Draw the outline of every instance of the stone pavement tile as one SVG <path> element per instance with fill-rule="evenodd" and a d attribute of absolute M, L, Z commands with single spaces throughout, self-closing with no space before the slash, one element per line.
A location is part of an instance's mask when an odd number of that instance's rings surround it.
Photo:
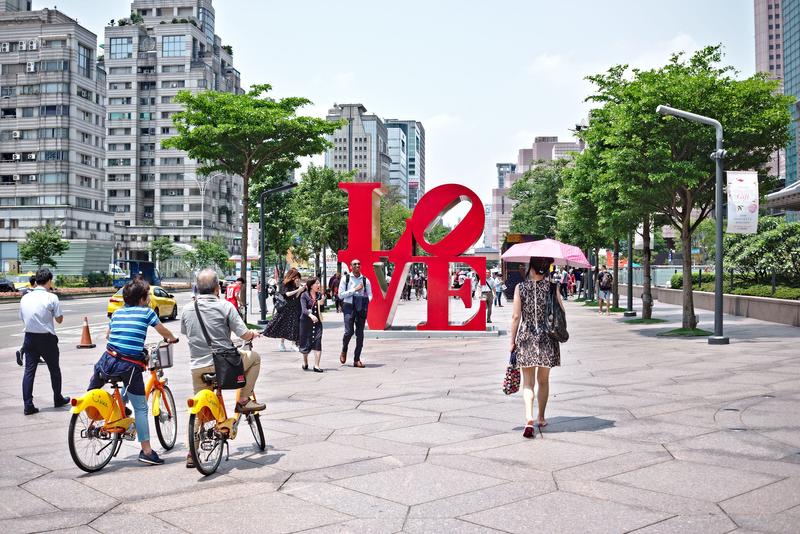
<path fill-rule="evenodd" d="M 432 447 L 440 445 L 465 441 L 480 437 L 484 437 L 492 433 L 483 430 L 444 423 L 437 422 L 373 433 L 370 436 L 382 439 L 415 445 L 422 447 Z"/>
<path fill-rule="evenodd" d="M 302 531 L 302 534 L 394 534 L 401 531 L 405 522 L 405 516 L 399 517 L 385 517 L 378 519 L 355 519 L 341 523 L 314 528 Z"/>
<path fill-rule="evenodd" d="M 596 448 L 610 449 L 617 452 L 642 451 L 663 451 L 663 446 L 657 443 L 633 440 L 604 435 L 593 430 L 606 427 L 615 422 L 616 414 L 605 415 L 600 413 L 600 416 L 565 422 L 567 426 L 580 423 L 586 425 L 586 431 L 582 425 L 574 429 L 560 430 L 558 426 L 550 427 L 552 423 L 542 430 L 542 436 L 543 440 L 557 441 Z M 589 421 L 590 425 L 583 421 Z"/>
<path fill-rule="evenodd" d="M 729 515 L 744 515 L 775 514 L 795 507 L 800 506 L 800 477 L 785 479 L 719 503 L 720 507 L 724 509 Z M 798 517 L 798 525 L 800 528 L 800 517 Z"/>
<path fill-rule="evenodd" d="M 56 507 L 46 501 L 23 489 L 15 487 L 9 487 L 5 488 L 0 488 L 0 519 L 5 519 L 22 517 L 59 511 Z"/>
<path fill-rule="evenodd" d="M 687 514 L 691 515 L 720 514 L 724 513 L 713 503 L 701 500 L 673 495 L 609 482 L 605 481 L 559 481 L 559 489 L 563 491 L 634 506 L 641 507 L 670 514 Z"/>
<path fill-rule="evenodd" d="M 677 460 L 647 467 L 606 479 L 607 481 L 678 496 L 714 502 L 718 502 L 777 481 L 776 477 L 753 473 L 743 476 L 743 471 L 710 465 L 698 464 Z"/>
<path fill-rule="evenodd" d="M 800 451 L 800 428 L 796 427 L 797 428 L 791 428 L 772 430 L 763 430 L 759 432 L 762 435 L 776 441 L 794 448 L 796 451 Z"/>
<path fill-rule="evenodd" d="M 87 525 L 81 525 L 83 526 L 71 527 L 62 529 L 52 530 L 47 530 L 48 534 L 95 534 L 98 532 Z"/>
<path fill-rule="evenodd" d="M 679 422 L 694 426 L 699 426 L 709 428 L 718 428 L 715 417 L 720 407 L 703 403 L 703 405 L 681 410 L 649 416 L 649 418 L 657 421 L 674 422 Z"/>
<path fill-rule="evenodd" d="M 441 413 L 433 411 L 410 408 L 393 404 L 378 404 L 366 402 L 358 406 L 358 410 L 373 413 L 377 413 L 394 415 L 411 418 L 426 417 L 435 416 L 433 417 L 438 417 Z"/>
<path fill-rule="evenodd" d="M 190 532 L 206 533 L 224 524 L 226 532 L 256 532 L 268 534 L 290 533 L 326 525 L 340 523 L 353 517 L 280 493 L 268 493 L 245 498 L 239 498 L 217 502 L 212 505 L 202 505 L 156 513 L 156 517 Z"/>
<path fill-rule="evenodd" d="M 335 435 L 353 435 L 372 434 L 380 432 L 419 426 L 431 423 L 436 423 L 439 419 L 439 414 L 420 417 L 394 417 L 387 421 L 357 426 L 336 430 Z M 370 413 L 359 409 L 358 412 Z"/>
<path fill-rule="evenodd" d="M 671 414 L 676 414 L 689 409 L 707 407 L 709 406 L 703 401 L 671 401 L 663 403 L 642 407 L 633 407 L 628 410 L 637 418 L 647 418 L 658 415 Z M 692 424 L 686 421 L 681 421 L 677 416 L 667 418 L 667 420 L 679 421 Z M 717 407 L 710 407 L 716 411 Z"/>
<path fill-rule="evenodd" d="M 586 446 L 549 439 L 542 439 L 538 438 L 507 446 L 498 447 L 471 454 L 483 458 L 488 458 L 541 470 L 546 471 L 553 471 L 614 456 L 626 451 L 626 449 L 612 449 Z"/>
<path fill-rule="evenodd" d="M 409 511 L 407 506 L 331 484 L 319 482 L 290 482 L 282 488 L 281 492 L 314 504 L 328 508 L 358 518 L 364 518 L 405 517 Z"/>
<path fill-rule="evenodd" d="M 598 480 L 651 465 L 672 460 L 672 457 L 666 450 L 651 452 L 630 452 L 573 467 L 556 471 L 552 474 L 558 482 L 573 480 L 574 481 L 587 481 Z"/>
<path fill-rule="evenodd" d="M 26 534 L 81 526 L 88 524 L 99 515 L 95 513 L 75 512 L 56 512 L 17 518 L 0 520 L 0 531 L 4 534 Z"/>
<path fill-rule="evenodd" d="M 294 398 L 290 399 L 267 399 L 265 402 L 267 406 L 266 412 L 270 414 L 283 414 L 316 408 L 333 406 L 335 403 L 305 401 L 299 399 Z"/>
<path fill-rule="evenodd" d="M 778 460 L 796 452 L 795 448 L 766 437 L 752 431 L 735 431 L 726 429 L 707 434 L 670 443 L 666 446 L 673 454 L 682 450 L 692 450 L 715 454 L 726 454 L 742 458 L 762 460 Z"/>
<path fill-rule="evenodd" d="M 43 467 L 19 457 L 6 454 L 0 456 L 0 472 L 3 476 L 0 476 L 0 488 L 8 486 L 17 486 L 27 481 L 32 480 L 49 472 L 49 469 Z"/>
<path fill-rule="evenodd" d="M 289 447 L 281 450 L 273 451 L 271 455 L 261 458 L 254 455 L 248 459 L 253 462 L 266 464 L 278 469 L 289 472 L 297 472 L 350 463 L 377 457 L 381 454 L 353 446 L 345 446 L 330 442 L 315 442 Z M 274 452 L 278 454 L 277 458 L 273 457 Z"/>
<path fill-rule="evenodd" d="M 495 460 L 460 454 L 451 454 L 447 455 L 430 455 L 426 462 L 434 464 L 502 479 L 509 481 L 531 481 L 544 482 L 548 484 L 553 483 L 553 478 L 550 472 L 533 469 L 511 462 Z"/>
<path fill-rule="evenodd" d="M 609 393 L 602 395 L 596 395 L 588 398 L 573 400 L 569 401 L 568 406 L 579 410 L 588 409 L 594 414 L 599 410 L 607 412 L 618 410 L 625 410 L 630 408 L 650 406 L 666 402 L 670 400 L 657 398 L 655 391 L 648 394 L 642 394 L 641 396 Z"/>
<path fill-rule="evenodd" d="M 556 490 L 555 485 L 552 480 L 518 481 L 428 502 L 411 507 L 408 519 L 437 518 L 452 518 L 486 510 L 529 498 Z"/>
<path fill-rule="evenodd" d="M 733 455 L 725 454 L 712 453 L 704 451 L 686 450 L 677 450 L 671 453 L 676 459 L 690 462 L 728 467 L 740 470 L 771 475 L 781 478 L 789 476 L 796 477 L 800 477 L 800 464 L 787 461 L 756 460 L 745 458 L 740 458 Z"/>
<path fill-rule="evenodd" d="M 636 534 L 724 534 L 732 531 L 736 529 L 736 525 L 731 519 L 724 515 L 679 515 L 643 528 L 635 531 Z"/>
<path fill-rule="evenodd" d="M 175 493 L 137 500 L 124 500 L 113 510 L 113 514 L 147 514 L 198 505 L 206 503 L 210 504 L 239 497 L 244 491 L 249 495 L 275 492 L 280 484 L 263 482 L 254 482 L 245 484 L 232 483 L 224 486 L 206 488 L 201 486 L 179 493 Z"/>
<path fill-rule="evenodd" d="M 455 443 L 441 445 L 430 448 L 430 455 L 439 455 L 462 454 L 478 452 L 496 447 L 519 443 L 521 439 L 520 434 L 511 431 L 507 428 L 505 432 L 483 437 L 463 441 Z"/>
<path fill-rule="evenodd" d="M 405 526 L 402 532 L 412 534 L 439 534 L 445 532 L 455 534 L 493 534 L 503 532 L 497 530 L 458 519 L 454 518 L 424 519 L 426 518 L 409 518 L 406 522 Z"/>
<path fill-rule="evenodd" d="M 112 511 L 101 516 L 89 524 L 89 526 L 99 532 L 110 534 L 122 532 L 164 533 L 165 534 L 182 533 L 186 532 L 186 530 L 169 523 L 151 515 L 139 513 L 129 513 L 125 514 Z"/>
<path fill-rule="evenodd" d="M 271 467 L 281 458 L 281 453 L 275 451 L 268 448 L 266 451 L 255 451 L 237 458 L 232 457 L 227 461 L 222 462 L 219 472 L 242 482 L 251 483 L 268 483 L 278 487 L 288 479 L 291 473 Z"/>
<path fill-rule="evenodd" d="M 66 471 L 52 473 L 28 482 L 20 487 L 63 511 L 105 512 L 118 504 L 118 500 L 93 489 L 73 479 L 74 473 Z"/>
<path fill-rule="evenodd" d="M 489 419 L 465 416 L 453 416 L 445 413 L 441 416 L 440 420 L 445 423 L 448 423 L 475 428 L 488 431 L 501 432 L 508 432 L 514 425 L 507 421 L 497 421 Z"/>
<path fill-rule="evenodd" d="M 521 416 L 523 406 L 521 400 L 516 404 L 507 402 L 478 406 L 460 410 L 451 411 L 446 414 L 453 417 L 460 416 L 483 418 L 496 421 L 505 421 L 517 423 L 525 416 Z"/>
<path fill-rule="evenodd" d="M 357 447 L 361 449 L 365 449 L 383 454 L 398 455 L 427 455 L 429 451 L 427 447 L 408 444 L 396 441 L 392 441 L 368 435 L 346 435 L 334 433 L 327 441 L 346 448 L 351 447 Z"/>
<path fill-rule="evenodd" d="M 618 420 L 613 427 L 599 429 L 598 433 L 631 440 L 648 441 L 659 443 L 667 443 L 712 432 L 711 429 L 648 419 Z"/>
<path fill-rule="evenodd" d="M 782 513 L 778 514 L 740 515 L 731 516 L 732 520 L 741 527 L 760 533 L 791 534 L 797 534 L 800 521 L 797 516 L 787 513 Z"/>
<path fill-rule="evenodd" d="M 504 483 L 499 479 L 475 474 L 426 463 L 391 470 L 337 481 L 336 484 L 361 492 L 408 505 L 418 504 Z"/>
<path fill-rule="evenodd" d="M 335 429 L 342 429 L 350 427 L 355 427 L 374 424 L 396 420 L 397 416 L 382 414 L 372 413 L 354 409 L 344 411 L 340 409 L 332 414 L 327 414 L 313 415 L 301 417 L 291 417 L 291 421 L 320 428 Z"/>
<path fill-rule="evenodd" d="M 292 477 L 291 481 L 314 482 L 326 482 L 368 474 L 386 471 L 397 468 L 421 463 L 426 460 L 426 455 L 392 455 L 361 461 L 296 473 Z"/>
<path fill-rule="evenodd" d="M 471 400 L 454 397 L 444 396 L 441 397 L 396 403 L 397 406 L 401 406 L 409 408 L 413 408 L 438 412 L 449 412 L 457 410 L 462 410 L 491 403 L 480 400 Z"/>
<path fill-rule="evenodd" d="M 625 532 L 646 526 L 669 517 L 668 514 L 558 491 L 546 494 L 522 501 L 480 512 L 463 516 L 464 520 L 512 533 L 527 534 L 531 532 L 566 534 L 572 533 L 583 534 L 587 532 L 598 533 L 614 533 Z"/>

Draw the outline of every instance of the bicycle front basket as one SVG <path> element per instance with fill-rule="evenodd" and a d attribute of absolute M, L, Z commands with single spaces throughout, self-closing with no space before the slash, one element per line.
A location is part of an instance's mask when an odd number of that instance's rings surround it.
<path fill-rule="evenodd" d="M 151 354 L 149 369 L 163 369 L 173 367 L 173 348 L 172 344 L 167 344 L 160 347 L 155 354 Z"/>

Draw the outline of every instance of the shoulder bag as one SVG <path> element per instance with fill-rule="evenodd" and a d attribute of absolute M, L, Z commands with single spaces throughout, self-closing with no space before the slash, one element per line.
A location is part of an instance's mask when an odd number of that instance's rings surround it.
<path fill-rule="evenodd" d="M 207 344 L 212 351 L 212 355 L 215 369 L 217 384 L 220 389 L 238 389 L 244 386 L 246 383 L 243 360 L 237 348 L 232 347 L 214 350 L 198 306 L 196 298 L 194 304 L 198 322 L 200 326 Z"/>
<path fill-rule="evenodd" d="M 517 364 L 516 353 L 515 351 L 511 353 L 505 376 L 503 383 L 503 392 L 508 395 L 518 392 L 520 385 L 521 378 L 520 375 L 520 370 Z"/>
<path fill-rule="evenodd" d="M 273 298 L 275 313 L 279 313 L 283 310 L 287 303 L 286 299 L 282 293 L 276 292 Z"/>
<path fill-rule="evenodd" d="M 563 309 L 558 303 L 557 298 L 556 291 L 558 291 L 558 284 L 551 283 L 547 298 L 546 315 L 547 334 L 553 340 L 562 343 L 568 341 L 569 337 L 565 313 Z"/>

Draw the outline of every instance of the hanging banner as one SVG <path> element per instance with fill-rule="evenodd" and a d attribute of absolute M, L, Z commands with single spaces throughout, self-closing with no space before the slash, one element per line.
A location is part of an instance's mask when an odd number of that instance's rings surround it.
<path fill-rule="evenodd" d="M 759 204 L 759 197 L 757 172 L 751 171 L 727 171 L 727 200 L 728 204 L 727 225 L 727 233 L 738 234 L 753 234 L 757 232 Z"/>

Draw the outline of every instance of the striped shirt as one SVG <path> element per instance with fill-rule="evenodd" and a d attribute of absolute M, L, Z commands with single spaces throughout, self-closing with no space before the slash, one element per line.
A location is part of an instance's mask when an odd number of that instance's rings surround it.
<path fill-rule="evenodd" d="M 148 326 L 155 326 L 159 324 L 159 320 L 152 308 L 141 306 L 126 306 L 113 313 L 110 324 L 110 335 L 107 344 L 119 352 L 131 356 L 140 357 L 144 349 Z"/>

